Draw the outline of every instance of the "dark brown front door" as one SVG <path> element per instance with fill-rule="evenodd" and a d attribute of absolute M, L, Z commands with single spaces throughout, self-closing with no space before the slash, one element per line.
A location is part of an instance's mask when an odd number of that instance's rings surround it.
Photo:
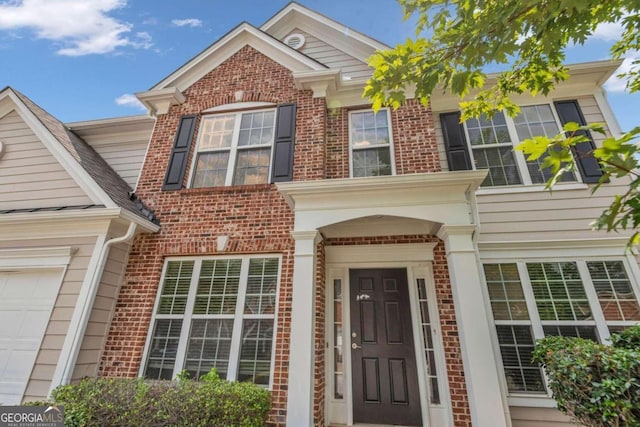
<path fill-rule="evenodd" d="M 406 269 L 357 269 L 350 272 L 351 342 L 353 398 L 353 422 L 380 424 L 395 424 L 417 426 L 422 424 L 419 394 Z"/>

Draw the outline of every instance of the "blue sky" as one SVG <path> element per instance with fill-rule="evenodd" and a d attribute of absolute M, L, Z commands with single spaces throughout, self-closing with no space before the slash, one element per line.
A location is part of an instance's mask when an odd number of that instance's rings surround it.
<path fill-rule="evenodd" d="M 138 114 L 143 113 L 131 94 L 146 90 L 176 69 L 242 21 L 259 26 L 289 2 L 285 0 L 183 0 L 177 1 L 119 0 L 0 0 L 0 88 L 9 85 L 24 93 L 61 120 L 67 122 Z M 393 0 L 299 0 L 302 4 L 390 45 L 401 42 L 413 34 L 412 23 L 403 21 L 401 7 Z M 569 63 L 608 59 L 608 48 L 620 33 L 619 27 L 612 24 L 598 29 L 598 34 L 585 45 L 567 49 L 567 59 Z M 631 95 L 623 91 L 624 83 L 611 80 L 607 86 L 609 99 L 623 129 L 627 130 L 640 123 L 637 117 L 640 110 L 640 94 Z"/>

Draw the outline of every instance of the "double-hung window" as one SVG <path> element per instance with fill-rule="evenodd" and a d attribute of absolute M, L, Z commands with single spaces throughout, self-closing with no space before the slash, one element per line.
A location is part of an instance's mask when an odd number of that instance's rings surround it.
<path fill-rule="evenodd" d="M 513 394 L 530 393 L 547 394 L 542 369 L 530 362 L 536 339 L 554 335 L 585 338 L 603 343 L 613 333 L 640 321 L 640 307 L 624 263 L 619 260 L 576 261 L 487 263 L 483 265 L 508 391 Z"/>
<path fill-rule="evenodd" d="M 351 173 L 352 177 L 362 177 L 390 175 L 394 174 L 393 151 L 389 113 L 388 109 L 381 109 L 376 113 L 372 110 L 353 111 L 349 113 L 350 145 Z"/>
<path fill-rule="evenodd" d="M 192 187 L 206 187 L 269 183 L 272 146 L 274 139 L 275 119 L 276 113 L 274 109 L 251 111 L 211 115 L 204 116 L 201 121 L 196 155 L 192 180 Z"/>
<path fill-rule="evenodd" d="M 543 184 L 552 176 L 548 170 L 540 171 L 540 165 L 545 156 L 535 161 L 527 161 L 525 155 L 514 148 L 526 139 L 538 136 L 553 137 L 560 133 L 561 125 L 552 104 L 534 105 L 522 106 L 519 114 L 515 118 L 510 118 L 501 111 L 495 113 L 492 118 L 484 117 L 468 119 L 464 124 L 464 137 L 468 146 L 468 151 L 474 169 L 488 169 L 488 176 L 481 185 L 485 187 L 529 184 Z M 576 176 L 572 173 L 565 173 L 559 181 L 576 181 Z"/>
<path fill-rule="evenodd" d="M 147 341 L 146 358 L 142 373 L 148 379 L 171 379 L 184 368 L 193 378 L 198 378 L 215 367 L 221 377 L 230 380 L 249 381 L 266 386 L 270 385 L 278 283 L 279 277 L 279 257 L 275 256 L 246 257 L 169 259 L 166 263 L 153 317 L 152 327 Z"/>

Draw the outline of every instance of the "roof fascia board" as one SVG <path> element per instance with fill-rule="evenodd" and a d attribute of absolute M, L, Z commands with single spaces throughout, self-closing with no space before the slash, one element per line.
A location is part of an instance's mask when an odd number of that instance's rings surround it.
<path fill-rule="evenodd" d="M 326 69 L 323 65 L 291 48 L 247 23 L 242 23 L 237 27 L 173 73 L 151 88 L 149 92 L 174 86 L 180 91 L 184 90 L 194 83 L 207 73 L 219 65 L 247 44 L 253 47 L 284 66 L 294 71 Z"/>
<path fill-rule="evenodd" d="M 115 208 L 110 208 L 83 210 L 53 211 L 33 212 L 29 212 L 10 214 L 4 214 L 0 215 L 0 227 L 17 225 L 50 223 L 58 221 L 61 222 L 67 222 L 78 225 L 82 221 L 108 220 L 121 219 L 127 222 L 135 222 L 145 231 L 153 233 L 159 230 L 160 226 L 153 223 L 123 208 L 117 207 Z"/>
<path fill-rule="evenodd" d="M 63 167 L 76 183 L 87 195 L 95 204 L 101 204 L 113 209 L 118 206 L 108 195 L 91 177 L 88 173 L 73 157 L 40 121 L 24 104 L 15 94 L 10 88 L 6 94 L 15 104 L 15 110 L 32 130 L 49 151 Z"/>
<path fill-rule="evenodd" d="M 550 99 L 569 98 L 579 96 L 596 94 L 600 92 L 605 82 L 613 75 L 623 61 L 617 60 L 603 60 L 580 63 L 566 65 L 569 71 L 569 78 L 565 81 L 557 83 L 554 89 L 547 98 Z M 433 111 L 445 111 L 459 108 L 460 98 L 456 95 L 449 93 L 443 93 L 442 90 L 435 90 L 431 99 Z M 497 78 L 500 73 L 491 73 L 487 75 L 485 87 L 495 84 Z M 527 101 L 533 98 L 528 94 L 514 95 L 512 97 L 516 103 L 520 100 Z M 540 95 L 534 99 L 543 99 L 546 98 Z M 580 82 L 574 79 L 580 75 Z M 472 92 L 467 98 L 471 98 L 475 92 Z M 408 92 L 407 97 L 411 97 Z"/>
<path fill-rule="evenodd" d="M 112 127 L 124 125 L 147 125 L 154 122 L 154 118 L 147 115 L 136 115 L 132 116 L 128 116 L 82 121 L 64 123 L 65 126 L 74 131 L 81 131 L 86 129 L 90 129 L 106 127 Z"/>

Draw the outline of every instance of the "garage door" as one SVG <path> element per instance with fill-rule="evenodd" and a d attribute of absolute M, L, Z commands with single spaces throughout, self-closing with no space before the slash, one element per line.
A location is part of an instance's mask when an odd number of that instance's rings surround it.
<path fill-rule="evenodd" d="M 11 405 L 20 404 L 48 323 L 59 288 L 61 274 L 61 270 L 31 270 L 14 272 L 0 272 L 0 404 Z"/>

